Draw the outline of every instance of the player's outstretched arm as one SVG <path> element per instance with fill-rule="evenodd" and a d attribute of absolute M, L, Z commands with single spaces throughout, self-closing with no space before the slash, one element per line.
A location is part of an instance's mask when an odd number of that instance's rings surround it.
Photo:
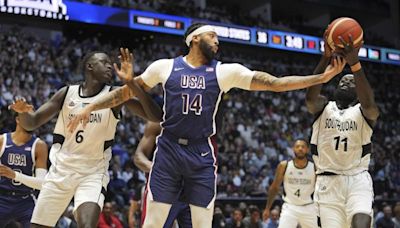
<path fill-rule="evenodd" d="M 67 86 L 62 88 L 53 95 L 50 100 L 43 104 L 38 110 L 34 112 L 32 106 L 27 103 L 25 99 L 21 98 L 15 100 L 12 105 L 9 106 L 9 108 L 20 114 L 19 115 L 20 123 L 23 128 L 29 131 L 35 130 L 37 128 L 46 123 L 50 120 L 61 110 L 68 88 Z"/>
<path fill-rule="evenodd" d="M 263 219 L 266 220 L 269 218 L 269 214 L 274 201 L 275 201 L 275 198 L 279 191 L 279 189 L 283 181 L 284 175 L 286 169 L 287 163 L 287 161 L 281 161 L 276 170 L 275 176 L 274 180 L 269 188 L 267 196 L 267 201 L 265 209 L 263 213 Z"/>
<path fill-rule="evenodd" d="M 370 121 L 372 125 L 374 125 L 379 115 L 379 110 L 376 104 L 374 97 L 373 91 L 368 81 L 360 63 L 358 55 L 359 49 L 354 47 L 353 42 L 351 35 L 349 35 L 350 42 L 346 43 L 342 37 L 339 38 L 345 48 L 336 47 L 341 55 L 343 55 L 347 62 L 350 66 L 352 73 L 353 73 L 356 86 L 356 91 L 359 102 L 360 102 L 362 111 L 364 116 Z"/>
<path fill-rule="evenodd" d="M 325 106 L 327 102 L 327 98 L 326 97 L 321 95 L 322 84 L 318 84 L 307 88 L 306 97 L 306 104 L 308 111 L 312 114 L 316 114 L 322 111 Z M 329 64 L 330 61 L 332 57 L 332 51 L 326 41 L 325 40 L 324 48 L 324 52 L 318 64 L 313 73 L 315 74 L 319 74 L 323 72 Z M 325 38 L 325 33 L 324 36 Z"/>
<path fill-rule="evenodd" d="M 160 134 L 161 128 L 160 124 L 155 122 L 148 122 L 144 131 L 144 134 L 142 138 L 139 143 L 134 155 L 134 162 L 136 166 L 144 172 L 149 173 L 152 165 L 151 156 L 153 152 L 154 147 L 156 143 L 156 137 Z"/>
<path fill-rule="evenodd" d="M 287 76 L 278 78 L 268 73 L 264 72 L 256 71 L 252 79 L 250 86 L 250 90 L 257 91 L 272 91 L 277 92 L 288 91 L 306 88 L 311 86 L 328 82 L 331 79 L 342 71 L 345 65 L 345 61 L 339 57 L 334 57 L 333 64 L 328 66 L 323 73 L 314 75 L 304 76 Z"/>
<path fill-rule="evenodd" d="M 47 173 L 47 162 L 48 148 L 46 143 L 40 140 L 36 143 L 35 154 L 36 158 L 35 163 L 36 161 L 35 176 L 29 176 L 23 173 L 17 172 L 6 166 L 0 164 L 0 176 L 3 176 L 21 183 L 31 188 L 40 190 L 42 186 L 43 181 Z"/>
<path fill-rule="evenodd" d="M 119 57 L 121 65 L 120 69 L 115 63 L 114 68 L 119 78 L 124 81 L 129 88 L 131 93 L 131 96 L 135 95 L 138 99 L 146 115 L 146 119 L 152 121 L 161 121 L 162 112 L 158 104 L 156 104 L 154 100 L 150 97 L 150 95 L 145 92 L 138 83 L 133 77 L 133 63 L 134 59 L 133 54 L 129 52 L 128 48 L 120 48 L 120 55 Z"/>

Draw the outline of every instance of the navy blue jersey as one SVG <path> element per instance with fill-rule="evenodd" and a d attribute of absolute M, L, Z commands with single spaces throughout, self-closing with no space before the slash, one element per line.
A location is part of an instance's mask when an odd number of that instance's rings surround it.
<path fill-rule="evenodd" d="M 11 138 L 11 133 L 7 133 L 4 138 L 3 145 L 4 150 L 0 152 L 0 164 L 7 166 L 16 171 L 24 174 L 29 176 L 33 176 L 35 162 L 34 161 L 34 148 L 38 138 L 33 136 L 26 144 L 19 146 L 15 145 Z M 19 192 L 20 193 L 26 193 L 28 194 L 34 190 L 20 183 L 5 177 L 0 177 L 0 189 L 2 190 Z"/>
<path fill-rule="evenodd" d="M 194 68 L 190 66 L 184 61 L 182 56 L 174 58 L 173 68 L 169 77 L 164 86 L 164 120 L 162 124 L 164 130 L 177 137 L 192 139 L 206 138 L 215 134 L 217 130 L 216 119 L 219 103 L 223 93 L 218 83 L 216 73 L 216 67 L 218 62 L 214 60 L 209 64 Z"/>

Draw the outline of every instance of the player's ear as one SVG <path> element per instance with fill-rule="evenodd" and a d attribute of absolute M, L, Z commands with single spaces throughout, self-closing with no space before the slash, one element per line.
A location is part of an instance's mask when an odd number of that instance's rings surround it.
<path fill-rule="evenodd" d="M 196 42 L 197 44 L 200 40 L 200 35 L 197 35 L 193 36 L 192 40 L 192 44 Z"/>
<path fill-rule="evenodd" d="M 93 69 L 93 65 L 91 63 L 87 63 L 86 68 L 88 69 L 86 70 L 92 71 Z"/>

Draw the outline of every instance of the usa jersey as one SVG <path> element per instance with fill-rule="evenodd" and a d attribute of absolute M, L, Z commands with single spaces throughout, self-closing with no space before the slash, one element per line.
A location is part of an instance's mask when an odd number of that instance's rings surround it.
<path fill-rule="evenodd" d="M 15 145 L 11 137 L 11 133 L 2 134 L 4 138 L 3 145 L 0 151 L 0 162 L 1 164 L 9 167 L 15 171 L 22 173 L 29 176 L 34 176 L 35 162 L 35 148 L 37 143 L 39 139 L 33 136 L 31 138 L 28 142 L 23 145 L 19 146 Z M 33 190 L 19 182 L 4 177 L 0 177 L 0 189 L 3 190 L 11 191 L 30 194 Z"/>
<path fill-rule="evenodd" d="M 301 169 L 296 167 L 293 160 L 292 160 L 287 163 L 287 165 L 284 176 L 283 184 L 284 188 L 284 193 L 283 200 L 288 203 L 294 205 L 300 206 L 309 204 L 313 203 L 312 196 L 314 192 L 315 182 L 315 174 L 314 163 L 308 160 L 306 167 Z"/>
<path fill-rule="evenodd" d="M 335 101 L 330 101 L 326 106 L 321 114 L 313 124 L 312 128 L 311 147 L 318 174 L 325 172 L 332 172 L 337 174 L 352 175 L 368 170 L 372 148 L 371 139 L 373 130 L 365 119 L 362 113 L 360 104 L 342 110 L 338 108 Z"/>
<path fill-rule="evenodd" d="M 87 105 L 93 102 L 100 97 L 106 95 L 111 90 L 111 86 L 104 86 L 102 90 L 97 94 L 90 97 L 81 96 L 81 87 L 78 85 L 71 85 L 68 89 L 63 105 L 58 117 L 54 131 L 53 140 L 53 145 L 50 151 L 50 158 L 53 168 L 57 168 L 76 172 L 83 174 L 94 173 L 105 173 L 108 169 L 109 161 L 111 158 L 111 147 L 115 136 L 116 126 L 119 120 L 114 114 L 112 109 L 105 109 L 92 112 L 90 116 L 89 121 L 84 130 L 81 125 L 72 133 L 68 132 L 67 125 L 77 112 Z"/>
<path fill-rule="evenodd" d="M 220 63 L 214 60 L 208 65 L 204 65 L 197 68 L 190 67 L 184 60 L 182 56 L 174 59 L 171 73 L 164 86 L 164 119 L 162 126 L 164 130 L 178 137 L 193 139 L 206 138 L 215 134 L 217 130 L 216 118 L 218 108 L 223 92 L 219 86 L 216 74 L 216 66 Z"/>

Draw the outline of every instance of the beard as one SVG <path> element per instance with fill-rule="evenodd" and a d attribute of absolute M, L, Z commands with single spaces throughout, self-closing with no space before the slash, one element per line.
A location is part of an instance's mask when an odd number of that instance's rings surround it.
<path fill-rule="evenodd" d="M 349 105 L 357 100 L 357 95 L 355 89 L 345 90 L 338 88 L 337 88 L 334 93 L 334 97 L 337 103 L 343 108 L 347 108 Z"/>
<path fill-rule="evenodd" d="M 216 54 L 212 51 L 212 47 L 205 42 L 206 41 L 200 40 L 199 47 L 201 51 L 204 56 L 208 61 L 209 62 L 210 62 L 214 59 L 215 55 Z"/>

